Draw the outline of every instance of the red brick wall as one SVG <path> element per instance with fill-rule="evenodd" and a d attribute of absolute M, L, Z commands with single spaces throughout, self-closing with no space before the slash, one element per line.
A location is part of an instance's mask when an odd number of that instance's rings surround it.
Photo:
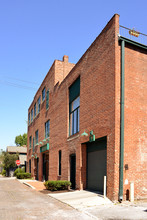
<path fill-rule="evenodd" d="M 50 118 L 49 163 L 49 179 L 53 180 L 60 179 L 65 179 L 70 180 L 70 155 L 76 153 L 76 189 L 82 189 L 86 187 L 86 144 L 83 144 L 90 138 L 81 136 L 85 129 L 88 134 L 92 129 L 96 138 L 107 136 L 107 196 L 113 200 L 118 200 L 119 184 L 119 167 L 120 145 L 120 78 L 121 52 L 118 40 L 119 26 L 119 15 L 114 15 L 98 37 L 92 44 L 76 65 L 68 63 L 68 56 L 63 56 L 63 62 L 56 60 L 47 75 L 37 93 L 29 109 L 29 113 L 45 85 L 50 91 L 49 106 L 49 110 L 46 111 L 46 103 L 44 102 L 41 107 L 41 111 L 34 121 L 28 128 L 28 146 L 29 144 L 29 135 L 35 136 L 35 131 L 39 129 L 39 141 L 44 140 L 44 124 Z M 145 124 L 146 110 L 145 106 L 146 94 L 145 82 L 146 80 L 145 75 L 147 68 L 146 63 L 147 59 L 145 53 L 126 46 L 125 51 L 125 141 L 124 164 L 128 164 L 130 170 L 124 171 L 124 180 L 128 179 L 129 183 L 135 180 L 135 196 L 145 196 L 145 188 L 146 168 L 147 166 L 145 158 L 147 152 L 145 148 L 146 144 L 146 128 Z M 69 87 L 80 75 L 80 133 L 69 137 Z M 58 175 L 58 158 L 59 150 L 62 150 L 62 172 L 60 178 Z M 39 164 L 40 169 L 39 174 L 39 179 L 42 180 L 42 154 L 39 154 L 39 148 L 38 146 Z M 124 185 L 124 197 L 126 190 L 130 185 Z M 31 150 L 28 150 L 28 160 L 31 156 Z"/>
<path fill-rule="evenodd" d="M 146 106 L 147 100 L 147 75 L 146 77 L 147 69 L 147 54 L 145 50 L 136 48 L 126 44 L 125 51 L 125 127 L 124 158 L 124 164 L 128 164 L 128 170 L 124 171 L 124 181 L 128 178 L 128 185 L 125 185 L 124 190 L 130 189 L 130 182 L 134 181 L 135 197 L 139 198 L 147 196 L 147 122 L 147 104 Z"/>
<path fill-rule="evenodd" d="M 92 129 L 97 139 L 107 135 L 107 173 L 108 193 L 108 197 L 112 199 L 118 197 L 118 191 L 115 192 L 114 184 L 117 179 L 117 182 L 119 173 L 115 174 L 115 155 L 120 153 L 115 151 L 115 79 L 115 39 L 117 39 L 117 46 L 118 44 L 118 35 L 119 16 L 115 15 L 96 40 L 90 47 L 62 83 L 56 89 L 53 95 L 52 102 L 52 118 L 51 123 L 50 156 L 50 179 L 56 179 L 58 175 L 58 170 L 57 166 L 58 160 L 58 151 L 63 150 L 62 174 L 61 179 L 69 179 L 69 155 L 76 152 L 76 187 L 79 189 L 86 186 L 86 171 L 85 152 L 80 143 L 87 142 L 86 138 L 79 136 L 85 131 L 89 133 Z M 79 75 L 81 80 L 80 91 L 80 135 L 68 138 L 69 123 L 69 108 L 68 89 L 71 84 L 76 80 Z"/>
<path fill-rule="evenodd" d="M 45 122 L 46 122 L 51 119 L 51 115 L 54 110 L 54 106 L 52 102 L 52 97 L 56 89 L 56 87 L 64 78 L 73 67 L 75 65 L 71 63 L 68 63 L 68 56 L 64 56 L 62 61 L 60 61 L 56 60 L 53 64 L 37 92 L 32 103 L 29 108 L 28 112 L 31 112 L 32 107 L 34 111 L 34 104 L 36 103 L 40 95 L 41 97 L 41 104 L 40 113 L 35 117 L 33 121 L 28 127 L 28 135 L 27 146 L 28 150 L 27 159 L 28 162 L 30 158 L 32 162 L 31 165 L 32 169 L 32 176 L 34 176 L 34 158 L 30 157 L 33 153 L 33 149 L 29 149 L 29 137 L 32 136 L 32 145 L 33 143 L 33 137 L 35 137 L 35 131 L 38 130 L 39 132 L 39 142 L 43 140 L 45 137 Z M 38 153 L 40 152 L 40 146 L 35 146 L 35 154 L 36 152 L 38 157 L 39 155 L 39 179 L 42 180 L 42 154 Z M 42 102 L 42 91 L 45 86 L 47 92 L 48 88 L 49 90 L 49 108 L 50 109 L 46 110 L 46 100 Z M 27 170 L 29 171 L 29 163 L 28 166 Z M 57 84 L 56 86 L 54 85 Z M 52 106 L 53 108 L 50 107 Z M 52 123 L 51 126 L 52 128 Z"/>

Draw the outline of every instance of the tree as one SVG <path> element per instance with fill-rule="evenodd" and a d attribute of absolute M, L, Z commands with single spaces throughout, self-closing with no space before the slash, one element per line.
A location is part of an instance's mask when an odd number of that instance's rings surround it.
<path fill-rule="evenodd" d="M 0 153 L 0 167 L 2 167 L 4 156 L 4 151 L 1 150 Z"/>
<path fill-rule="evenodd" d="M 27 145 L 27 134 L 25 133 L 22 135 L 16 136 L 15 139 L 15 143 L 18 147 L 19 146 Z"/>
<path fill-rule="evenodd" d="M 16 166 L 16 159 L 17 161 L 19 157 L 18 154 L 9 154 L 8 152 L 4 152 L 3 163 L 3 167 L 6 171 L 8 175 L 9 171 L 10 168 L 15 168 Z"/>

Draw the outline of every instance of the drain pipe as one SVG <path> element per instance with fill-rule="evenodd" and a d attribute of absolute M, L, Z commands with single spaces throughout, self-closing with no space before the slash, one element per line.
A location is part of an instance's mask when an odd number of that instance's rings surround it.
<path fill-rule="evenodd" d="M 125 42 L 123 39 L 121 42 L 121 107 L 120 124 L 120 161 L 119 178 L 119 201 L 121 202 L 123 199 L 123 174 L 124 158 L 124 63 L 125 47 Z"/>

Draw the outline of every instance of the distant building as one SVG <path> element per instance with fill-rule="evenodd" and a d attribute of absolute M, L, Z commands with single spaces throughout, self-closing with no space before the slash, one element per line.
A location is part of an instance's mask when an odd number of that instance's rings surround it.
<path fill-rule="evenodd" d="M 104 176 L 107 177 L 106 183 L 107 197 L 113 200 L 124 200 L 129 198 L 130 190 L 130 184 L 134 183 L 134 194 L 135 198 L 143 198 L 147 197 L 147 162 L 146 158 L 147 152 L 147 128 L 146 124 L 147 104 L 147 45 L 144 43 L 147 36 L 119 25 L 119 15 L 115 14 L 102 31 L 76 64 L 68 63 L 68 56 L 63 56 L 63 61 L 55 60 L 39 88 L 28 110 L 28 132 L 27 155 L 27 168 L 34 178 L 41 180 L 70 180 L 74 189 L 82 189 L 95 190 L 103 193 L 104 189 Z M 139 42 L 144 36 L 144 42 Z"/>
<path fill-rule="evenodd" d="M 0 157 L 0 173 L 1 173 L 3 169 L 2 164 L 2 158 Z M 2 149 L 0 149 L 0 156 L 2 154 Z"/>
<path fill-rule="evenodd" d="M 6 150 L 6 152 L 8 152 L 10 154 L 17 154 L 19 155 L 20 165 L 19 167 L 25 167 L 27 158 L 27 148 L 24 144 L 24 146 L 19 146 L 21 147 L 15 146 L 8 146 Z M 10 172 L 10 175 L 13 176 L 14 170 L 13 168 Z"/>

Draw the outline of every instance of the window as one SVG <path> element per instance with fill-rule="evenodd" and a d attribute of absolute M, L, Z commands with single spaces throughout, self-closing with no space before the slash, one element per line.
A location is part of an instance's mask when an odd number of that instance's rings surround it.
<path fill-rule="evenodd" d="M 45 138 L 48 138 L 50 134 L 50 121 L 48 120 L 45 124 Z"/>
<path fill-rule="evenodd" d="M 70 134 L 72 135 L 77 133 L 78 131 L 79 133 L 79 122 L 80 106 L 80 97 L 77 97 L 70 105 Z"/>
<path fill-rule="evenodd" d="M 29 139 L 29 147 L 31 150 L 32 140 L 32 136 L 30 136 Z"/>
<path fill-rule="evenodd" d="M 41 112 L 40 111 L 40 108 L 41 98 L 40 95 L 37 101 L 37 113 Z"/>
<path fill-rule="evenodd" d="M 69 135 L 71 135 L 75 134 L 79 132 L 79 125 L 80 109 L 80 95 L 79 97 L 80 93 L 80 78 L 79 78 L 70 86 L 69 91 Z"/>
<path fill-rule="evenodd" d="M 29 125 L 30 123 L 30 114 L 29 112 L 28 119 Z"/>
<path fill-rule="evenodd" d="M 35 133 L 35 144 L 39 143 L 38 142 L 38 129 Z"/>
<path fill-rule="evenodd" d="M 36 116 L 36 102 L 34 105 L 34 119 Z"/>
<path fill-rule="evenodd" d="M 35 150 L 35 140 L 33 136 L 33 153 Z"/>
<path fill-rule="evenodd" d="M 33 120 L 33 108 L 31 111 L 31 123 Z"/>
<path fill-rule="evenodd" d="M 59 150 L 59 175 L 61 175 L 61 150 Z"/>
<path fill-rule="evenodd" d="M 49 107 L 49 89 L 46 93 L 46 111 Z"/>
<path fill-rule="evenodd" d="M 46 100 L 45 99 L 45 87 L 42 91 L 42 101 Z"/>
<path fill-rule="evenodd" d="M 29 161 L 29 173 L 31 173 L 31 158 Z"/>

